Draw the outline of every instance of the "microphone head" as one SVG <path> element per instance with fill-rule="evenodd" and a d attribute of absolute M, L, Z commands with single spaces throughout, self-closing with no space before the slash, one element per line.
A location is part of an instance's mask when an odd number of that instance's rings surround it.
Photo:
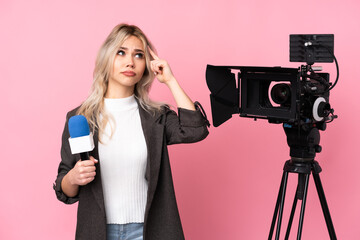
<path fill-rule="evenodd" d="M 70 135 L 71 138 L 75 138 L 89 135 L 90 133 L 90 131 L 88 123 L 86 118 L 82 115 L 77 115 L 71 117 L 68 122 L 68 127 Z"/>

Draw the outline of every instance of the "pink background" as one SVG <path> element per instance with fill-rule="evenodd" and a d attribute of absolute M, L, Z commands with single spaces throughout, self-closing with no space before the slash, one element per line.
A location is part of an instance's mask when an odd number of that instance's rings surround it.
<path fill-rule="evenodd" d="M 298 67 L 300 63 L 289 63 L 288 34 L 335 33 L 335 52 L 340 65 L 340 81 L 331 93 L 331 104 L 340 118 L 328 125 L 327 131 L 321 133 L 323 150 L 316 158 L 322 167 L 321 177 L 338 239 L 360 239 L 360 163 L 358 155 L 360 130 L 358 120 L 360 116 L 358 98 L 360 89 L 359 76 L 360 4 L 359 0 L 247 1 L 167 1 L 163 0 L 137 1 L 11 1 L 1 0 L 0 5 L 0 40 L 1 92 L 0 97 L 1 125 L 0 210 L 0 239 L 74 239 L 77 205 L 66 206 L 56 199 L 52 186 L 60 159 L 60 142 L 66 112 L 78 105 L 85 99 L 91 84 L 95 57 L 99 47 L 114 26 L 119 23 L 126 22 L 140 26 L 157 48 L 160 57 L 167 59 L 176 77 L 192 99 L 200 101 L 211 119 L 209 92 L 205 80 L 206 64 Z M 198 144 L 173 146 L 169 148 L 178 203 L 185 233 L 187 239 L 227 240 L 238 239 L 267 239 L 284 163 L 289 157 L 289 150 L 281 126 L 235 116 L 218 128 L 211 127 L 209 137 Z M 315 187 L 311 177 L 303 230 L 303 239 L 329 239 Z M 155 81 L 151 96 L 155 99 L 174 103 L 171 94 L 165 86 Z M 288 188 L 284 220 L 287 221 L 297 178 L 291 173 Z M 329 72 L 333 82 L 336 74 L 334 64 L 322 64 L 324 71 Z M 291 239 L 295 238 L 298 218 L 295 218 Z"/>

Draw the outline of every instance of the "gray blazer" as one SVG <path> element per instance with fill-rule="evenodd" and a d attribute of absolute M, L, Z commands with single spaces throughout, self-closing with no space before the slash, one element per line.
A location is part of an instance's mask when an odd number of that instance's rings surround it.
<path fill-rule="evenodd" d="M 178 115 L 167 107 L 163 107 L 162 111 L 154 116 L 147 112 L 139 106 L 140 118 L 148 150 L 148 157 L 145 177 L 148 182 L 148 193 L 145 213 L 144 228 L 144 240 L 183 240 L 184 236 L 176 201 L 170 165 L 167 147 L 167 145 L 179 143 L 191 143 L 200 141 L 208 135 L 208 129 L 209 123 L 203 110 L 200 104 L 195 102 L 196 111 L 179 108 Z M 78 154 L 72 155 L 68 140 L 69 136 L 68 127 L 68 121 L 70 117 L 75 115 L 78 108 L 67 113 L 65 126 L 62 137 L 61 156 L 62 159 L 59 165 L 57 178 L 53 187 L 59 200 L 67 204 L 71 204 L 79 201 L 77 218 L 76 239 L 93 240 L 106 240 L 106 218 L 101 179 L 100 164 L 96 165 L 96 175 L 95 180 L 84 186 L 80 187 L 79 193 L 76 197 L 70 198 L 63 193 L 60 185 L 63 178 L 73 167 L 80 158 Z M 94 139 L 95 147 L 91 155 L 100 161 L 98 153 L 98 134 L 95 130 Z"/>

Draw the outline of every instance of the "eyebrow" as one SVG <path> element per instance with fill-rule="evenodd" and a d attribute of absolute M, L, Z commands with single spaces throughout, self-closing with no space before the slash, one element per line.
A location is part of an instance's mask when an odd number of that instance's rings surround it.
<path fill-rule="evenodd" d="M 134 49 L 135 52 L 140 52 L 144 53 L 144 51 L 140 49 Z M 119 47 L 121 48 L 119 49 L 128 50 L 128 48 L 124 47 Z"/>

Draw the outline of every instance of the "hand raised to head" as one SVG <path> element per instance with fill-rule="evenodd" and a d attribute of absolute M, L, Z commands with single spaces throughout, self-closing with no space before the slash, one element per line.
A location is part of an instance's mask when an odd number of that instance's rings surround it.
<path fill-rule="evenodd" d="M 153 52 L 149 46 L 148 47 L 149 52 L 153 59 L 151 62 L 151 69 L 154 73 L 159 81 L 159 82 L 163 83 L 167 83 L 173 79 L 174 79 L 174 77 L 170 67 L 167 61 L 163 59 L 161 59 Z"/>

